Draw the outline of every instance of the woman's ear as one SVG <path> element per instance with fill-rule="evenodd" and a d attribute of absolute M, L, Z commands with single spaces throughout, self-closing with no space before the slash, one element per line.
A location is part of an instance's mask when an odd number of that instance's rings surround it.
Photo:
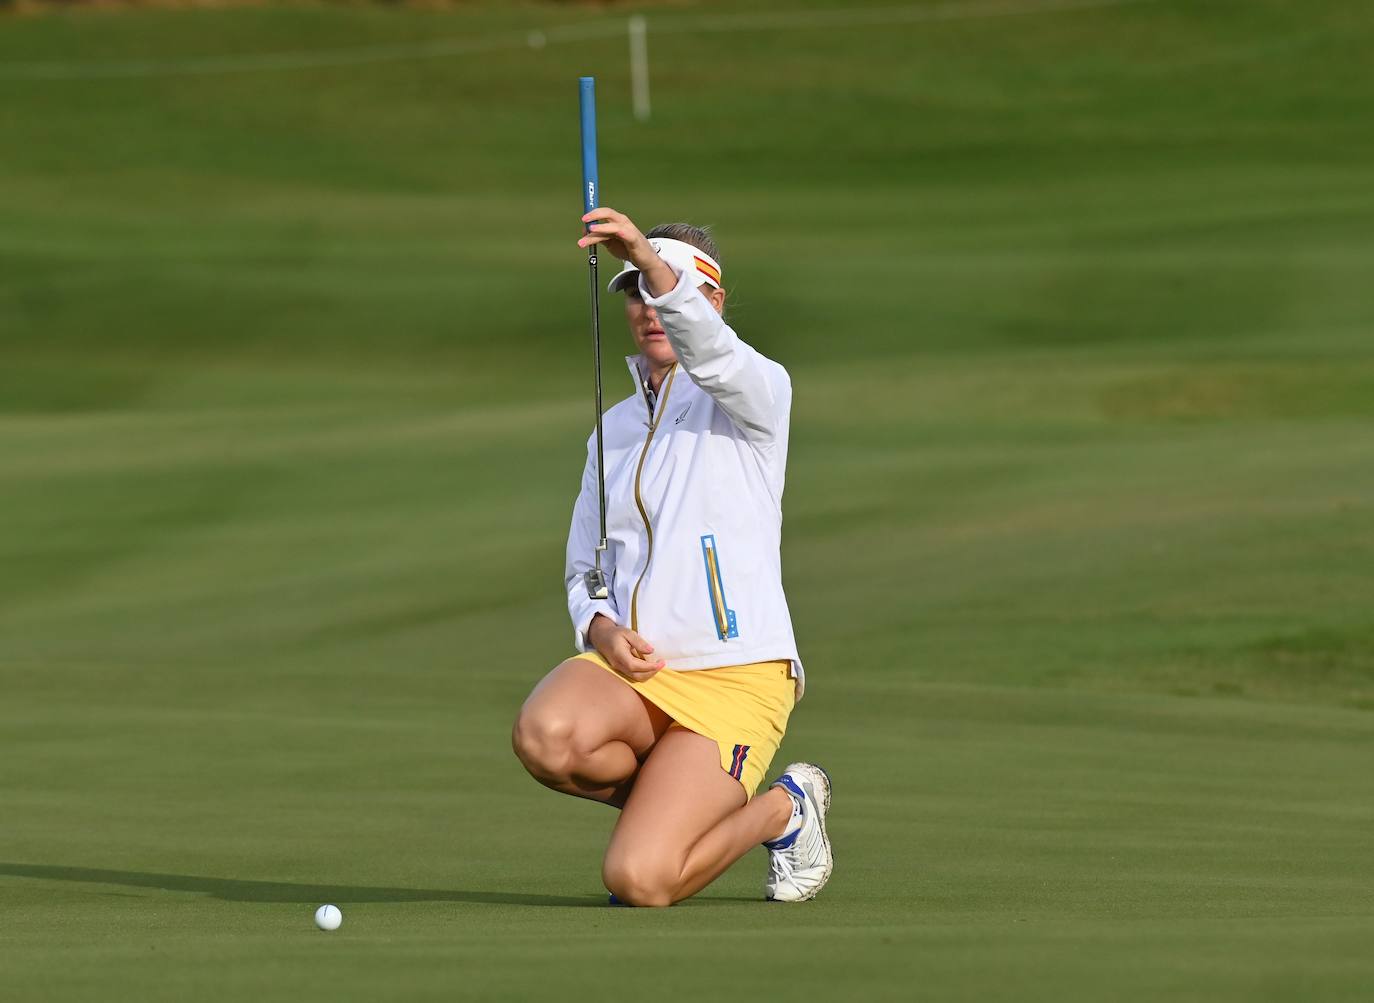
<path fill-rule="evenodd" d="M 723 310 L 727 293 L 724 289 L 711 287 L 709 285 L 704 287 L 707 298 L 718 313 L 723 315 Z"/>

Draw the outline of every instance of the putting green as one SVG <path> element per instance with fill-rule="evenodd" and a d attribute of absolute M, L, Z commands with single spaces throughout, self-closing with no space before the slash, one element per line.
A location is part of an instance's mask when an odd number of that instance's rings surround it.
<path fill-rule="evenodd" d="M 1099 6 L 931 5 L 929 20 L 785 28 L 722 19 L 770 12 L 760 3 L 648 7 L 654 117 L 630 118 L 624 37 L 593 31 L 574 45 L 557 32 L 619 23 L 619 12 L 562 5 L 58 12 L 0 19 L 0 654 L 0 991 L 14 1000 L 413 999 L 805 994 L 830 999 L 1352 999 L 1373 986 L 1374 815 L 1374 374 L 1368 53 L 1374 34 L 1362 2 L 1163 1 Z M 783 563 L 811 685 L 779 760 L 815 757 L 835 776 L 836 877 L 820 900 L 798 908 L 761 903 L 761 850 L 696 899 L 668 911 L 605 909 L 598 860 L 613 814 L 539 789 L 509 754 L 509 722 L 529 685 L 568 650 L 560 587 L 562 545 L 590 415 L 584 264 L 577 249 L 576 75 L 597 74 L 605 199 L 646 224 L 679 216 L 717 224 L 736 327 L 792 370 L 796 396 Z M 611 394 L 625 393 L 615 301 L 606 300 Z M 326 900 L 343 908 L 343 929 L 322 935 L 310 916 Z"/>

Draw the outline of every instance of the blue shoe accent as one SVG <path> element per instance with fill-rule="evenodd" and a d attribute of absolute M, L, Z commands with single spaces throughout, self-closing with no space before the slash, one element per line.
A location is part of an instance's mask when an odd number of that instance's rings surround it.
<path fill-rule="evenodd" d="M 794 782 L 788 774 L 784 774 L 775 782 L 774 786 L 782 786 L 796 799 L 799 805 L 804 805 L 807 799 L 805 792 Z"/>
<path fill-rule="evenodd" d="M 801 827 L 799 826 L 794 831 L 774 841 L 763 843 L 764 847 L 773 851 L 789 849 L 794 845 L 801 831 Z"/>
<path fill-rule="evenodd" d="M 608 897 L 608 906 L 629 907 L 628 905 L 620 900 L 612 893 Z"/>

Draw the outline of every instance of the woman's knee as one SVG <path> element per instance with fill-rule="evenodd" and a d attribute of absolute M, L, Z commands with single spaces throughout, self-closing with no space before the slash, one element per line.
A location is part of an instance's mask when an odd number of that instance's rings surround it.
<path fill-rule="evenodd" d="M 512 731 L 512 746 L 517 757 L 531 774 L 541 780 L 559 780 L 568 778 L 575 758 L 574 745 L 574 722 L 570 716 L 533 709 L 525 706 L 518 715 Z"/>
<path fill-rule="evenodd" d="M 644 854 L 618 853 L 613 851 L 608 853 L 603 863 L 602 873 L 604 886 L 621 901 L 632 906 L 651 907 L 664 907 L 672 904 L 677 885 L 676 877 L 663 860 Z"/>

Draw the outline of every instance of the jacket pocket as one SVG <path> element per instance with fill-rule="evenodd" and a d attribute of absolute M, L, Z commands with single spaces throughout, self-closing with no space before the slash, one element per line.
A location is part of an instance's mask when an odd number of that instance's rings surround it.
<path fill-rule="evenodd" d="M 701 542 L 710 607 L 718 639 L 722 641 L 739 637 L 736 614 L 727 604 L 718 548 L 713 533 L 701 536 Z"/>

